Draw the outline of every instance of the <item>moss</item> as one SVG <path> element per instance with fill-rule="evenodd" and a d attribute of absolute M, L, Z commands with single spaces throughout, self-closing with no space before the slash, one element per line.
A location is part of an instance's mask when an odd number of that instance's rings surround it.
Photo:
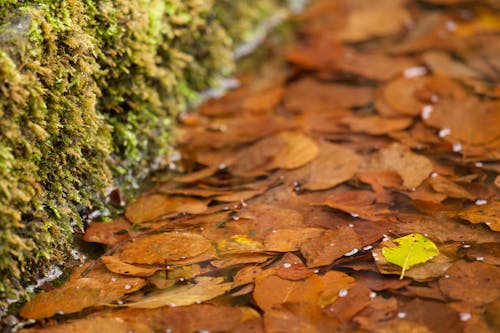
<path fill-rule="evenodd" d="M 71 235 L 75 226 L 83 227 L 78 211 L 84 208 L 94 208 L 102 206 L 103 190 L 114 183 L 123 183 L 140 174 L 145 174 L 149 167 L 169 153 L 175 117 L 199 91 L 213 85 L 217 77 L 233 70 L 231 49 L 234 43 L 244 41 L 260 19 L 282 4 L 282 0 L 251 0 L 239 1 L 217 0 L 3 0 L 0 4 L 0 306 L 8 299 L 24 296 L 22 286 L 39 276 L 48 265 L 62 262 L 71 245 Z"/>

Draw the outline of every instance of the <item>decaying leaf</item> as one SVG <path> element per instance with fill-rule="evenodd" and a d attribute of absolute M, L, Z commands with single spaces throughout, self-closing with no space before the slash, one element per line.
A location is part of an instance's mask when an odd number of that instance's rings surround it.
<path fill-rule="evenodd" d="M 399 245 L 392 247 L 383 247 L 382 250 L 383 255 L 388 262 L 398 265 L 402 268 L 400 279 L 404 278 L 405 271 L 417 264 L 426 262 L 439 254 L 439 251 L 437 247 L 432 241 L 421 234 L 414 233 L 392 240 Z"/>

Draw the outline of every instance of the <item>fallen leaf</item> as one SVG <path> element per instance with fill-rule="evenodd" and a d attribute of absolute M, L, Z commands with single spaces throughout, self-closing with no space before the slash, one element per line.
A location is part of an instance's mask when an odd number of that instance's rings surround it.
<path fill-rule="evenodd" d="M 267 171 L 280 168 L 283 169 L 294 169 L 304 165 L 310 162 L 316 158 L 319 152 L 318 145 L 309 137 L 299 132 L 281 132 L 278 134 L 265 138 L 258 142 L 248 147 L 241 150 L 234 158 L 234 162 L 230 163 L 230 171 L 235 175 L 243 176 L 248 175 L 252 176 L 264 174 Z"/>
<path fill-rule="evenodd" d="M 153 275 L 157 271 L 162 269 L 162 267 L 143 267 L 132 265 L 122 261 L 116 256 L 103 256 L 100 258 L 108 270 L 115 273 L 139 277 L 145 277 Z"/>
<path fill-rule="evenodd" d="M 188 197 L 172 196 L 167 196 L 155 194 L 149 196 L 141 197 L 127 206 L 125 213 L 125 217 L 129 219 L 133 223 L 138 224 L 153 220 L 162 216 L 169 215 L 176 215 L 183 212 L 193 214 L 203 213 L 207 208 L 206 202 Z"/>
<path fill-rule="evenodd" d="M 128 243 L 124 246 L 119 254 L 119 259 L 127 263 L 136 264 L 158 264 L 163 265 L 165 262 L 176 261 L 197 256 L 206 252 L 212 247 L 211 242 L 202 236 L 193 233 L 179 232 L 168 232 L 159 234 L 152 235 L 139 239 L 134 242 Z"/>
<path fill-rule="evenodd" d="M 411 18 L 409 13 L 404 6 L 405 0 L 384 0 L 378 1 L 377 6 L 373 6 L 369 3 L 362 1 L 353 1 L 349 2 L 349 9 L 345 26 L 332 32 L 339 39 L 346 42 L 359 42 L 372 37 L 380 36 L 384 36 L 397 33 Z M 387 16 L 394 19 L 388 20 Z"/>
<path fill-rule="evenodd" d="M 151 309 L 166 306 L 185 306 L 206 301 L 224 294 L 231 289 L 233 283 L 228 283 L 224 282 L 224 278 L 220 277 L 215 278 L 209 277 L 199 277 L 195 279 L 194 284 L 175 286 L 165 289 L 152 292 L 144 297 L 144 299 L 136 302 L 123 304 L 123 306 L 131 308 Z"/>
<path fill-rule="evenodd" d="M 457 212 L 456 216 L 475 224 L 480 223 L 484 223 L 492 230 L 496 231 L 500 231 L 500 201 L 494 200 L 490 202 L 485 204 L 478 204 L 474 205 L 467 209 L 462 210 Z"/>
<path fill-rule="evenodd" d="M 295 171 L 290 177 L 296 177 L 302 188 L 309 190 L 324 190 L 335 186 L 352 178 L 356 173 L 360 165 L 361 159 L 356 153 L 351 150 L 338 145 L 325 142 L 321 142 L 319 146 L 320 150 L 318 157 L 307 165 Z"/>
<path fill-rule="evenodd" d="M 317 80 L 306 78 L 293 83 L 289 86 L 284 97 L 284 103 L 286 108 L 291 111 L 298 112 L 312 112 L 319 111 L 323 112 L 327 110 L 360 106 L 366 105 L 371 102 L 373 91 L 371 87 L 366 87 L 343 85 L 317 81 Z"/>
<path fill-rule="evenodd" d="M 500 268 L 496 266 L 483 263 L 477 261 L 473 262 L 457 261 L 446 272 L 446 276 L 442 276 L 439 280 L 439 286 L 442 292 L 448 297 L 453 300 L 458 300 L 475 306 L 487 304 L 500 297 Z"/>
<path fill-rule="evenodd" d="M 432 162 L 424 156 L 413 153 L 408 147 L 395 143 L 387 147 L 382 149 L 371 158 L 368 169 L 371 170 L 387 170 L 397 172 L 403 180 L 403 186 L 407 189 L 412 189 L 417 187 L 430 175 L 433 170 Z"/>
<path fill-rule="evenodd" d="M 405 128 L 409 127 L 413 123 L 413 119 L 408 117 L 391 118 L 387 118 L 381 117 L 377 115 L 370 115 L 366 116 L 351 116 L 345 117 L 341 119 L 341 123 L 349 126 L 350 129 L 355 132 L 362 132 L 375 135 L 380 135 L 395 131 L 407 129 Z"/>
<path fill-rule="evenodd" d="M 368 306 L 370 302 L 370 290 L 365 285 L 361 284 L 356 284 L 347 290 L 345 288 L 339 296 L 336 301 L 331 304 L 326 309 L 330 314 L 332 316 L 338 318 L 342 323 L 347 323 L 359 312 Z"/>
<path fill-rule="evenodd" d="M 87 242 L 92 242 L 104 244 L 111 245 L 115 244 L 129 237 L 129 229 L 131 225 L 129 222 L 122 218 L 109 222 L 93 222 L 89 224 L 84 235 L 84 240 Z"/>
<path fill-rule="evenodd" d="M 391 214 L 391 211 L 384 205 L 376 204 L 377 195 L 370 191 L 348 191 L 329 196 L 322 204 L 332 208 L 340 210 L 349 214 L 354 217 L 359 217 L 368 220 L 380 220 L 385 216 Z"/>
<path fill-rule="evenodd" d="M 82 267 L 74 271 L 71 279 L 66 283 L 60 287 L 47 292 L 40 293 L 23 306 L 20 311 L 20 315 L 25 318 L 36 319 L 48 318 L 56 314 L 63 314 L 74 313 L 86 308 L 93 306 L 105 305 L 117 300 L 125 295 L 141 289 L 146 283 L 143 279 L 134 277 L 127 277 L 109 272 L 101 265 L 94 268 L 89 274 L 84 277 L 79 277 L 80 273 L 87 267 Z"/>
<path fill-rule="evenodd" d="M 299 250 L 306 259 L 308 267 L 316 267 L 330 264 L 335 260 L 354 249 L 358 249 L 362 247 L 361 240 L 356 232 L 351 228 L 347 226 L 342 226 L 333 230 L 325 230 L 319 237 L 308 240 L 302 243 Z"/>
<path fill-rule="evenodd" d="M 420 234 L 414 233 L 392 240 L 399 245 L 392 247 L 382 247 L 382 254 L 388 262 L 398 265 L 402 268 L 400 279 L 404 278 L 405 271 L 417 264 L 426 262 L 430 259 L 438 255 L 439 251 L 436 245 L 431 240 Z"/>
<path fill-rule="evenodd" d="M 316 228 L 298 228 L 296 229 L 282 229 L 276 230 L 270 233 L 265 237 L 264 244 L 266 251 L 291 252 L 299 250 L 301 244 L 309 240 L 316 239 L 323 233 L 324 229 Z"/>

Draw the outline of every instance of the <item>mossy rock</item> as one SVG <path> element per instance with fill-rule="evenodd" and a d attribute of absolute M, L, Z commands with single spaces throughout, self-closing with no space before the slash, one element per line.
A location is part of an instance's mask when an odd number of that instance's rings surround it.
<path fill-rule="evenodd" d="M 232 50 L 235 42 L 244 42 L 260 20 L 286 4 L 286 0 L 65 0 L 4 0 L 0 6 L 0 305 L 5 305 L 7 300 L 25 296 L 23 286 L 42 274 L 49 265 L 62 262 L 71 247 L 73 228 L 82 226 L 79 210 L 99 208 L 103 201 L 103 191 L 114 184 L 125 182 L 138 174 L 142 174 L 168 154 L 176 115 L 185 108 L 196 92 L 212 86 L 218 77 L 232 71 Z"/>

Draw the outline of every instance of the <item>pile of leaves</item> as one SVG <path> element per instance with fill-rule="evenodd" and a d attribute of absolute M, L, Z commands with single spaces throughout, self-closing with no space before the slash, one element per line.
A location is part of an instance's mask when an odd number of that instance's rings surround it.
<path fill-rule="evenodd" d="M 23 317 L 38 320 L 35 327 L 22 332 L 346 332 L 498 332 L 500 300 L 500 200 L 500 113 L 499 88 L 500 18 L 496 1 L 427 0 L 416 2 L 401 0 L 316 1 L 296 19 L 298 27 L 296 41 L 272 51 L 267 62 L 240 77 L 240 86 L 223 97 L 207 101 L 197 111 L 184 114 L 178 139 L 183 173 L 157 180 L 156 185 L 127 206 L 124 215 L 109 223 L 91 223 L 84 240 L 109 246 L 102 257 L 75 269 L 66 284 L 35 296 L 20 312 Z"/>

